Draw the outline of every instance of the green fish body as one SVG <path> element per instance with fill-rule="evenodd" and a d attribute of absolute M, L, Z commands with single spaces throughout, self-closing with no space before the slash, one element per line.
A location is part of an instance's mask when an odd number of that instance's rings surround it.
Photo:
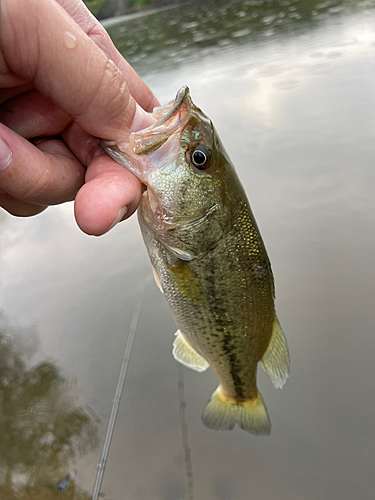
<path fill-rule="evenodd" d="M 153 126 L 131 135 L 129 143 L 121 145 L 102 142 L 106 150 L 114 159 L 134 173 L 146 186 L 138 213 L 140 226 L 153 268 L 155 277 L 171 308 L 178 326 L 173 348 L 173 356 L 182 363 L 200 372 L 210 366 L 217 376 L 220 384 L 203 413 L 202 420 L 207 427 L 214 429 L 231 429 L 236 425 L 256 435 L 269 434 L 271 426 L 267 412 L 256 384 L 257 365 L 259 361 L 276 387 L 282 387 L 289 373 L 289 357 L 286 342 L 275 312 L 273 275 L 267 253 L 244 190 L 211 122 L 202 111 L 193 104 L 187 87 L 183 87 L 177 94 L 175 101 L 156 109 L 153 114 L 158 120 Z"/>

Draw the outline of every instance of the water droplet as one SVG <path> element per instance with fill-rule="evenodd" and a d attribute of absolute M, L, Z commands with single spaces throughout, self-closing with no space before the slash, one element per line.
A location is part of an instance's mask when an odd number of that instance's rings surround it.
<path fill-rule="evenodd" d="M 77 41 L 76 37 L 72 34 L 68 32 L 65 32 L 64 35 L 64 45 L 68 50 L 75 48 L 77 45 Z"/>

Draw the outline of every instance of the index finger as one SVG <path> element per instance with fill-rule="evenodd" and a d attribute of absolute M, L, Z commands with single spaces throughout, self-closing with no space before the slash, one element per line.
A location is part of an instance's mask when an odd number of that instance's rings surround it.
<path fill-rule="evenodd" d="M 52 0 L 2 0 L 0 19 L 0 39 L 5 62 L 13 72 L 29 81 L 43 94 L 48 97 L 61 109 L 70 116 L 85 130 L 95 136 L 110 140 L 123 140 L 130 130 L 136 109 L 136 104 L 130 93 L 122 73 L 111 59 L 92 41 L 59 4 Z"/>
<path fill-rule="evenodd" d="M 91 13 L 82 0 L 56 0 L 76 22 L 83 30 L 108 57 L 114 61 L 123 74 L 125 78 L 131 94 L 136 101 L 147 111 L 151 112 L 155 106 L 161 105 L 151 91 L 135 71 L 115 47 L 110 37 L 104 28 L 96 18 Z"/>

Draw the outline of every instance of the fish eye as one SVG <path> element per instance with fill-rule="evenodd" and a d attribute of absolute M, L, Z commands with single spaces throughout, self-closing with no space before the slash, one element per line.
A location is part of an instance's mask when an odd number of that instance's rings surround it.
<path fill-rule="evenodd" d="M 193 149 L 190 153 L 190 159 L 192 164 L 197 168 L 201 170 L 204 170 L 208 168 L 210 164 L 211 158 L 211 153 L 207 147 L 203 145 L 200 145 Z"/>

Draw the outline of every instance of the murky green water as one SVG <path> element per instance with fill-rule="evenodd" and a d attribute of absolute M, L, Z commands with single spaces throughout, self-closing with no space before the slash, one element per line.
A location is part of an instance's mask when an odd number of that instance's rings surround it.
<path fill-rule="evenodd" d="M 1 322 L 0 329 L 0 499 L 30 499 L 64 498 L 78 500 L 90 498 L 130 324 L 140 285 L 146 281 L 146 293 L 102 489 L 105 498 L 112 500 L 214 500 L 365 500 L 373 498 L 375 487 L 375 361 L 375 218 L 374 214 L 375 2 L 284 2 L 255 1 L 182 3 L 178 6 L 108 24 L 108 30 L 122 52 L 163 102 L 171 100 L 180 86 L 188 84 L 195 102 L 212 118 L 244 184 L 268 250 L 276 280 L 277 308 L 291 351 L 293 373 L 282 391 L 276 391 L 262 372 L 258 381 L 274 425 L 269 438 L 256 438 L 240 430 L 219 433 L 204 428 L 199 416 L 217 383 L 211 372 L 201 374 L 183 369 L 184 386 L 170 351 L 176 324 L 152 277 L 135 216 L 100 239 L 84 236 L 75 225 L 71 204 L 50 209 L 34 219 L 22 220 L 1 214 L 0 267 Z M 185 455 L 186 431 L 191 454 L 193 493 L 187 486 Z M 186 399 L 186 409 L 181 426 L 181 397 Z"/>

